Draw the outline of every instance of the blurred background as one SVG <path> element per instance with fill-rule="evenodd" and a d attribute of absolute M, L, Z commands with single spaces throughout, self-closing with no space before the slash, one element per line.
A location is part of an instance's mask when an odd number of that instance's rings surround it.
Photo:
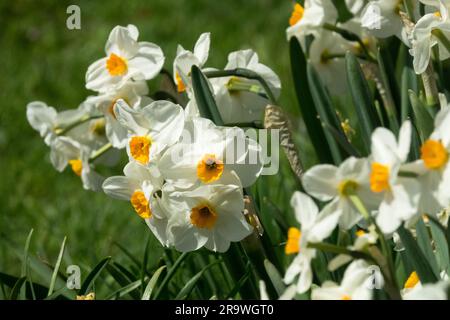
<path fill-rule="evenodd" d="M 259 55 L 260 61 L 274 70 L 281 78 L 283 87 L 280 104 L 290 115 L 300 140 L 306 135 L 301 122 L 291 80 L 288 44 L 285 33 L 294 2 L 288 0 L 244 0 L 222 1 L 203 0 L 89 1 L 0 1 L 0 55 L 1 59 L 0 92 L 0 271 L 18 275 L 26 237 L 33 227 L 34 231 L 29 252 L 42 261 L 54 264 L 63 238 L 68 236 L 63 265 L 77 264 L 84 268 L 95 265 L 101 258 L 111 255 L 117 260 L 125 259 L 124 250 L 119 248 L 118 244 L 134 255 L 141 256 L 148 240 L 150 250 L 149 263 L 156 263 L 162 251 L 151 235 L 141 219 L 136 216 L 128 203 L 113 200 L 102 194 L 83 190 L 79 179 L 68 169 L 61 174 L 54 170 L 49 160 L 49 149 L 27 122 L 25 114 L 27 102 L 37 100 L 43 101 L 59 110 L 75 108 L 91 93 L 85 89 L 85 72 L 91 63 L 104 56 L 104 46 L 110 30 L 117 25 L 135 24 L 140 32 L 139 40 L 154 42 L 162 48 L 166 56 L 165 68 L 171 71 L 177 43 L 191 50 L 199 35 L 208 31 L 212 33 L 210 57 L 206 66 L 220 68 L 225 66 L 229 52 L 241 49 L 253 48 Z M 288 166 L 283 165 L 279 177 L 264 177 L 260 182 L 269 186 L 267 193 L 277 193 L 270 199 L 275 199 L 274 210 L 287 210 L 294 187 Z M 67 8 L 72 3 L 81 7 L 81 30 L 66 29 Z M 155 83 L 149 81 L 150 91 L 156 91 Z M 306 165 L 313 160 L 305 158 Z M 300 149 L 302 155 L 308 151 Z"/>

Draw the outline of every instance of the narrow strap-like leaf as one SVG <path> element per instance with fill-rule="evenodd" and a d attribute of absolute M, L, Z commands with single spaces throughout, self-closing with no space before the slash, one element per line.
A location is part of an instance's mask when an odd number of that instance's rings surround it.
<path fill-rule="evenodd" d="M 436 259 L 433 248 L 431 244 L 431 239 L 427 228 L 422 219 L 419 219 L 416 225 L 417 242 L 420 248 L 423 252 L 433 271 L 436 276 L 439 277 L 439 271 Z"/>
<path fill-rule="evenodd" d="M 220 126 L 224 124 L 220 114 L 213 95 L 210 89 L 208 81 L 201 71 L 196 65 L 192 66 L 191 75 L 193 88 L 198 108 L 202 117 L 212 120 L 215 124 Z"/>
<path fill-rule="evenodd" d="M 12 289 L 9 299 L 12 300 L 17 300 L 17 299 L 24 284 L 27 278 L 25 276 L 20 278 L 19 278 Z"/>
<path fill-rule="evenodd" d="M 191 278 L 180 291 L 175 298 L 175 300 L 178 300 L 187 298 L 195 286 L 206 270 L 220 262 L 221 261 L 214 261 L 206 266 Z"/>
<path fill-rule="evenodd" d="M 49 287 L 48 296 L 52 295 L 55 285 L 58 274 L 59 269 L 64 253 L 67 236 L 66 238 L 65 236 L 61 245 L 59 254 L 54 269 Z"/>
<path fill-rule="evenodd" d="M 22 262 L 21 276 L 23 277 L 27 275 L 28 265 L 28 255 L 31 238 L 33 234 L 34 229 L 31 229 L 27 237 L 26 243 L 24 249 L 23 257 Z"/>
<path fill-rule="evenodd" d="M 334 107 L 332 103 L 329 95 L 313 66 L 309 63 L 307 63 L 307 69 L 309 88 L 321 122 L 333 127 L 338 130 L 342 131 L 342 129 Z M 321 143 L 327 141 L 330 148 L 334 164 L 340 164 L 343 159 L 340 148 L 329 131 L 325 131 L 326 140 Z"/>
<path fill-rule="evenodd" d="M 397 231 L 404 246 L 407 257 L 411 262 L 415 269 L 420 279 L 421 283 L 433 283 L 438 281 L 438 279 L 426 258 L 424 254 L 421 250 L 416 242 L 410 232 L 406 230 L 402 225 Z"/>
<path fill-rule="evenodd" d="M 409 89 L 409 95 L 414 114 L 415 123 L 418 130 L 421 141 L 424 142 L 430 135 L 434 129 L 434 121 L 429 112 L 427 111 L 426 107 L 420 100 L 417 96 L 416 93 Z"/>
<path fill-rule="evenodd" d="M 112 257 L 106 257 L 97 264 L 88 275 L 82 285 L 79 291 L 80 296 L 81 295 L 86 295 L 92 286 L 94 282 L 102 271 L 110 261 Z"/>
<path fill-rule="evenodd" d="M 164 278 L 161 284 L 155 294 L 154 299 L 158 299 L 162 292 L 167 286 L 169 282 L 181 265 L 183 261 L 187 258 L 188 254 L 187 252 L 183 252 L 178 258 L 175 262 L 171 269 L 169 270 L 167 274 Z"/>
<path fill-rule="evenodd" d="M 306 67 L 307 65 L 304 53 L 297 39 L 294 36 L 290 41 L 290 50 L 291 68 L 297 99 L 304 122 L 312 144 L 317 155 L 321 163 L 333 163 L 333 160 L 329 146 L 324 143 L 326 140 L 325 134 L 320 122 L 317 111 L 314 105 L 314 102 L 309 89 L 307 71 Z"/>
<path fill-rule="evenodd" d="M 267 273 L 279 297 L 280 296 L 285 292 L 286 287 L 280 274 L 276 268 L 269 260 L 265 259 L 264 261 L 264 265 Z"/>
<path fill-rule="evenodd" d="M 145 289 L 144 293 L 142 297 L 142 300 L 149 300 L 154 289 L 159 278 L 161 274 L 166 268 L 166 266 L 164 265 L 155 271 L 155 272 L 150 279 Z"/>
<path fill-rule="evenodd" d="M 358 119 L 360 124 L 363 141 L 366 141 L 365 148 L 366 154 L 369 154 L 369 150 L 370 144 L 367 142 L 371 141 L 371 135 L 375 128 L 379 126 L 380 124 L 375 108 L 372 102 L 373 101 L 368 85 L 361 68 L 359 62 L 355 56 L 349 52 L 346 55 L 346 65 L 348 85 L 351 94 Z"/>

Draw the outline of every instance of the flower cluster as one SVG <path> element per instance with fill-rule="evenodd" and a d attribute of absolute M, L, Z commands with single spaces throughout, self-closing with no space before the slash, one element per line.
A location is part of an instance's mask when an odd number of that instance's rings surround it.
<path fill-rule="evenodd" d="M 28 121 L 49 146 L 51 163 L 59 172 L 68 166 L 80 177 L 85 189 L 102 190 L 112 198 L 128 201 L 162 245 L 184 252 L 205 248 L 218 252 L 227 252 L 231 242 L 238 242 L 253 234 L 255 226 L 260 232 L 259 216 L 269 220 L 253 203 L 250 188 L 262 173 L 264 160 L 261 144 L 242 129 L 264 123 L 265 129 L 279 129 L 279 138 L 294 177 L 303 190 L 294 192 L 290 203 L 298 225 L 287 229 L 287 238 L 272 234 L 254 234 L 237 249 L 248 254 L 235 254 L 237 269 L 246 267 L 241 259 L 245 256 L 257 270 L 249 277 L 249 283 L 260 277 L 262 297 L 297 298 L 352 300 L 385 297 L 397 299 L 448 298 L 450 266 L 447 210 L 450 206 L 450 92 L 443 76 L 450 70 L 442 61 L 450 57 L 450 0 L 348 0 L 342 1 L 306 0 L 294 5 L 286 32 L 290 45 L 292 72 L 299 104 L 312 147 L 312 167 L 304 169 L 295 145 L 289 118 L 277 104 L 281 88 L 280 79 L 270 68 L 259 62 L 258 55 L 250 49 L 229 53 L 226 67 L 219 69 L 207 67 L 210 45 L 210 33 L 201 34 L 192 51 L 178 46 L 171 73 L 163 69 L 165 59 L 162 51 L 156 44 L 138 41 L 139 32 L 135 26 L 117 26 L 111 31 L 105 47 L 105 57 L 93 63 L 86 72 L 86 87 L 98 94 L 89 97 L 75 110 L 59 112 L 42 102 L 31 102 L 27 108 Z M 100 165 L 115 167 L 123 150 L 129 158 L 122 175 L 106 177 L 98 173 Z M 146 82 L 164 75 L 172 88 L 152 95 Z M 282 212 L 272 225 L 286 228 L 289 212 Z M 284 268 L 276 248 L 283 247 L 289 263 Z M 267 280 L 274 282 L 269 293 L 264 290 Z M 240 283 L 243 274 L 232 274 Z M 284 273 L 283 282 L 277 272 Z"/>
<path fill-rule="evenodd" d="M 38 131 L 51 150 L 51 163 L 60 172 L 69 165 L 75 174 L 81 177 L 84 188 L 96 191 L 102 190 L 113 198 L 129 201 L 136 212 L 145 221 L 152 232 L 162 244 L 184 252 L 196 250 L 203 247 L 220 252 L 226 252 L 231 242 L 239 241 L 251 234 L 254 228 L 244 216 L 244 188 L 253 184 L 262 171 L 261 148 L 256 141 L 247 137 L 243 129 L 231 124 L 261 120 L 268 98 L 246 89 L 259 88 L 254 80 L 233 76 L 211 79 L 211 86 L 224 122 L 230 126 L 218 126 L 210 120 L 200 116 L 192 86 L 191 73 L 192 65 L 202 69 L 208 58 L 210 43 L 210 33 L 201 34 L 192 52 L 179 46 L 173 66 L 173 82 L 178 92 L 187 94 L 188 102 L 185 108 L 171 100 L 155 100 L 149 97 L 149 89 L 146 81 L 153 79 L 161 73 L 165 59 L 162 49 L 154 43 L 138 41 L 139 31 L 134 25 L 115 27 L 111 32 L 105 46 L 105 56 L 89 66 L 86 75 L 86 88 L 96 91 L 97 95 L 88 97 L 77 109 L 60 112 L 42 102 L 31 102 L 27 107 L 27 118 L 32 127 Z M 249 49 L 230 53 L 225 70 L 243 68 L 254 71 L 264 78 L 275 94 L 279 95 L 280 81 L 273 71 L 259 62 L 257 54 Z M 123 169 L 124 176 L 104 177 L 95 171 L 99 165 L 114 166 L 124 148 L 127 153 L 129 161 Z"/>
<path fill-rule="evenodd" d="M 288 38 L 297 37 L 302 44 L 306 44 L 308 36 L 315 36 L 310 46 L 310 55 L 311 61 L 319 72 L 326 83 L 335 94 L 344 94 L 346 89 L 346 83 L 342 81 L 335 81 L 335 75 L 344 69 L 344 61 L 339 58 L 349 50 L 358 56 L 368 55 L 370 50 L 375 48 L 376 39 L 385 39 L 392 36 L 396 36 L 408 47 L 413 60 L 414 69 L 417 74 L 421 74 L 427 69 L 434 49 L 438 51 L 437 55 L 439 60 L 447 60 L 450 56 L 450 43 L 444 40 L 450 35 L 450 18 L 448 12 L 450 5 L 450 0 L 428 0 L 406 1 L 410 4 L 412 17 L 408 18 L 402 11 L 403 1 L 381 0 L 345 0 L 346 6 L 351 13 L 352 17 L 344 22 L 338 22 L 338 10 L 330 1 L 322 0 L 306 0 L 303 8 L 300 4 L 296 4 L 289 22 L 291 26 L 287 30 Z M 348 31 L 359 37 L 359 41 L 347 41 L 338 30 Z M 408 19 L 415 20 L 415 24 Z"/>
<path fill-rule="evenodd" d="M 401 127 L 390 123 L 389 128 L 378 127 L 371 134 L 370 141 L 363 141 L 371 147 L 366 157 L 351 156 L 337 164 L 319 164 L 306 171 L 301 180 L 305 193 L 296 192 L 292 198 L 291 204 L 301 229 L 293 227 L 289 229 L 285 250 L 286 254 L 296 254 L 284 277 L 285 284 L 293 284 L 287 290 L 283 298 L 291 298 L 298 294 L 304 294 L 311 288 L 313 280 L 312 260 L 317 256 L 317 244 L 330 237 L 337 227 L 340 232 L 355 233 L 354 243 L 347 248 L 347 254 L 339 254 L 329 263 L 328 268 L 333 271 L 353 260 L 351 253 L 357 252 L 370 254 L 368 248 L 377 244 L 380 237 L 394 240 L 404 250 L 401 236 L 396 232 L 402 227 L 416 232 L 417 222 L 424 220 L 429 226 L 431 218 L 437 224 L 440 218 L 446 225 L 446 209 L 450 207 L 450 107 L 444 94 L 434 93 L 434 103 L 430 96 L 429 84 L 423 79 L 430 111 L 434 120 L 428 121 L 428 132 L 417 138 L 417 130 L 421 123 L 413 123 L 405 118 Z M 351 52 L 359 58 L 363 66 L 379 68 L 379 58 L 373 54 L 375 44 L 387 37 L 396 36 L 409 49 L 415 74 L 432 76 L 432 56 L 436 61 L 448 59 L 450 52 L 450 47 L 448 42 L 450 1 L 436 0 L 405 1 L 405 9 L 403 1 L 383 1 L 346 0 L 345 5 L 351 17 L 344 22 L 339 17 L 337 8 L 330 1 L 306 0 L 304 6 L 296 3 L 289 22 L 290 26 L 287 30 L 288 39 L 296 38 L 309 57 L 308 62 L 315 67 L 322 80 L 334 94 L 344 95 L 349 84 L 336 80 L 336 74 L 346 72 L 346 53 Z M 363 259 L 356 259 L 346 269 L 341 285 L 325 282 L 320 288 L 312 287 L 311 299 L 372 299 L 374 294 L 367 286 L 370 276 L 367 272 L 369 265 Z M 440 282 L 422 288 L 418 274 L 414 271 L 407 280 L 401 293 L 404 298 L 447 297 L 447 270 L 445 264 L 439 276 Z M 307 193 L 321 203 L 321 211 Z M 386 89 L 386 83 L 380 82 L 379 86 Z M 344 133 L 346 123 L 341 123 Z M 385 274 L 379 278 L 382 283 Z"/>

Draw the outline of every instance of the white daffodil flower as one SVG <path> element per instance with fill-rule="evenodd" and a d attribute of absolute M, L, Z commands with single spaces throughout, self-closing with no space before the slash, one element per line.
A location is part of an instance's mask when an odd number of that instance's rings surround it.
<path fill-rule="evenodd" d="M 168 149 L 162 156 L 160 160 L 160 169 L 166 179 L 175 183 L 180 186 L 190 187 L 195 184 L 223 183 L 223 179 L 229 179 L 230 175 L 237 174 L 244 187 L 252 185 L 262 171 L 261 148 L 257 142 L 247 137 L 242 129 L 237 127 L 217 127 L 210 119 L 200 118 L 195 118 L 185 124 L 185 135 L 181 141 Z"/>
<path fill-rule="evenodd" d="M 177 49 L 177 53 L 173 63 L 174 81 L 176 83 L 178 92 L 183 92 L 187 91 L 189 95 L 191 91 L 191 79 L 190 74 L 192 66 L 195 65 L 202 69 L 207 60 L 209 55 L 210 43 L 210 33 L 202 33 L 194 46 L 193 52 L 186 50 L 181 46 L 179 45 Z"/>
<path fill-rule="evenodd" d="M 185 110 L 185 119 L 188 123 L 189 122 L 196 118 L 200 117 L 200 113 L 198 108 L 197 103 L 194 97 L 187 103 L 187 104 L 184 110 Z"/>
<path fill-rule="evenodd" d="M 129 79 L 138 80 L 149 80 L 153 78 L 160 72 L 165 60 L 163 53 L 160 47 L 150 42 L 137 42 L 139 33 L 137 28 L 133 25 L 128 25 L 127 27 L 117 26 L 112 30 L 106 43 L 105 50 L 107 56 L 95 62 L 89 66 L 86 75 L 86 88 L 103 93 L 113 87 L 120 86 Z"/>
<path fill-rule="evenodd" d="M 339 34 L 326 30 L 322 30 L 310 45 L 309 54 L 309 59 L 312 64 L 327 88 L 335 95 L 341 95 L 347 93 L 347 83 L 336 76 L 345 73 L 345 59 L 343 58 L 346 52 L 351 49 L 351 44 L 343 39 Z"/>
<path fill-rule="evenodd" d="M 295 4 L 293 12 L 289 21 L 290 27 L 286 29 L 288 40 L 292 37 L 297 37 L 301 44 L 304 44 L 304 40 L 307 35 L 317 35 L 323 25 L 326 23 L 334 24 L 336 22 L 338 15 L 337 11 L 332 1 L 326 0 L 305 0 L 304 8 L 299 3 Z"/>
<path fill-rule="evenodd" d="M 370 279 L 372 272 L 370 272 L 369 265 L 363 260 L 356 260 L 348 266 L 344 274 L 341 284 L 339 285 L 333 282 L 329 281 L 324 282 L 320 288 L 312 288 L 311 300 L 372 300 L 372 290 L 369 285 Z"/>
<path fill-rule="evenodd" d="M 409 295 L 414 291 L 420 290 L 422 289 L 422 285 L 418 276 L 417 272 L 413 271 L 409 276 L 405 282 L 403 288 L 400 293 L 403 298 L 407 297 Z"/>
<path fill-rule="evenodd" d="M 88 111 L 81 107 L 77 109 L 63 111 L 58 113 L 55 108 L 48 106 L 45 102 L 35 101 L 28 104 L 26 112 L 27 119 L 32 128 L 39 132 L 44 141 L 48 145 L 50 145 L 53 139 L 57 137 L 57 132 L 74 123 L 84 117 L 88 115 Z"/>
<path fill-rule="evenodd" d="M 326 202 L 331 201 L 327 206 L 329 211 L 340 211 L 339 226 L 345 230 L 349 229 L 362 219 L 361 215 L 351 202 L 349 196 L 356 195 L 360 198 L 365 200 L 365 204 L 369 207 L 369 210 L 375 209 L 379 204 L 381 199 L 371 192 L 369 179 L 370 171 L 370 165 L 367 159 L 357 159 L 351 156 L 338 167 L 326 164 L 314 166 L 305 173 L 302 180 L 302 184 L 306 192 L 317 199 Z"/>
<path fill-rule="evenodd" d="M 448 51 L 433 34 L 433 30 L 440 30 L 448 38 L 450 35 L 450 21 L 448 11 L 449 2 L 448 4 L 443 1 L 439 1 L 440 5 L 440 9 L 437 12 L 424 15 L 416 24 L 412 32 L 412 48 L 409 53 L 414 57 L 413 62 L 414 69 L 417 74 L 424 73 L 429 64 L 431 58 L 432 46 L 439 45 L 439 56 L 440 60 L 444 60 L 450 57 L 450 53 Z"/>
<path fill-rule="evenodd" d="M 170 242 L 168 240 L 166 232 L 168 219 L 163 199 L 165 194 L 163 185 L 164 180 L 158 169 L 155 165 L 144 166 L 135 162 L 129 162 L 124 168 L 124 176 L 115 176 L 107 178 L 102 185 L 104 192 L 111 197 L 116 199 L 129 201 L 138 215 L 145 220 L 148 226 L 157 239 L 165 246 L 169 246 Z"/>
<path fill-rule="evenodd" d="M 92 151 L 89 147 L 83 145 L 69 137 L 62 136 L 54 139 L 50 146 L 51 150 L 50 157 L 52 163 L 56 170 L 62 171 L 69 165 L 74 173 L 81 178 L 84 189 L 88 190 L 97 191 L 101 191 L 101 185 L 104 179 L 101 175 L 94 171 L 92 165 L 89 161 Z"/>
<path fill-rule="evenodd" d="M 105 123 L 105 133 L 107 138 L 114 148 L 121 149 L 126 146 L 128 135 L 128 130 L 118 122 L 114 112 L 114 104 L 120 99 L 124 100 L 133 109 L 137 110 L 151 103 L 152 99 L 146 96 L 148 93 L 148 88 L 145 81 L 127 81 L 120 87 L 111 89 L 96 96 L 88 97 L 85 103 L 91 104 L 104 115 Z"/>
<path fill-rule="evenodd" d="M 383 196 L 383 200 L 380 205 L 376 219 L 377 223 L 383 232 L 387 234 L 393 233 L 403 222 L 412 218 L 418 213 L 419 187 L 418 183 L 414 179 L 399 176 L 400 167 L 406 160 L 410 149 L 411 135 L 411 123 L 407 121 L 401 126 L 398 142 L 392 132 L 384 128 L 377 128 L 372 135 L 372 159 L 370 181 L 371 191 Z"/>
<path fill-rule="evenodd" d="M 309 289 L 312 283 L 313 273 L 311 267 L 311 260 L 316 256 L 316 249 L 308 248 L 308 243 L 313 243 L 320 242 L 329 236 L 337 225 L 340 214 L 340 211 L 333 211 L 325 210 L 320 213 L 318 207 L 310 197 L 303 193 L 297 191 L 293 195 L 291 201 L 291 205 L 294 209 L 296 218 L 301 226 L 301 230 L 294 228 L 289 228 L 288 238 L 285 250 L 286 254 L 297 254 L 291 264 L 288 268 L 284 277 L 284 282 L 291 285 L 298 276 L 296 287 L 298 293 L 304 293 Z"/>
<path fill-rule="evenodd" d="M 374 1 L 370 1 L 363 10 L 361 14 L 361 26 L 366 29 L 373 35 L 378 38 L 386 38 L 392 36 L 396 36 L 407 44 L 409 42 L 399 13 L 401 5 L 403 4 L 403 0 L 376 0 Z"/>
<path fill-rule="evenodd" d="M 421 193 L 419 209 L 421 214 L 428 214 L 435 215 L 439 213 L 442 209 L 447 208 L 450 204 L 450 163 L 449 159 L 450 149 L 450 134 L 449 130 L 450 122 L 450 108 L 446 107 L 437 114 L 435 120 L 435 129 L 428 139 L 424 143 L 421 147 L 421 159 L 405 166 L 405 171 L 413 172 L 419 175 L 418 180 L 421 186 Z"/>
<path fill-rule="evenodd" d="M 404 294 L 403 299 L 406 300 L 448 300 L 448 291 L 450 284 L 448 280 L 442 280 L 438 282 L 431 284 L 425 284 L 411 290 Z"/>
<path fill-rule="evenodd" d="M 375 226 L 371 225 L 369 228 L 369 233 L 359 229 L 356 233 L 356 238 L 353 245 L 346 247 L 352 251 L 362 251 L 368 247 L 368 246 L 376 244 L 378 240 L 378 236 L 375 229 Z M 353 260 L 352 256 L 345 254 L 340 254 L 335 257 L 329 262 L 328 267 L 329 271 L 334 271 Z"/>
<path fill-rule="evenodd" d="M 224 124 L 237 123 L 244 123 L 262 120 L 264 115 L 265 108 L 269 102 L 262 87 L 258 81 L 233 76 L 229 77 L 214 78 L 210 80 L 213 87 L 218 108 Z M 232 70 L 238 68 L 248 69 L 255 72 L 263 78 L 276 98 L 280 95 L 281 83 L 279 77 L 268 67 L 260 63 L 257 53 L 252 50 L 241 50 L 230 53 L 228 57 L 228 62 L 224 70 Z"/>
<path fill-rule="evenodd" d="M 131 161 L 136 161 L 144 165 L 148 164 L 152 159 L 156 159 L 160 154 L 164 150 L 178 141 L 183 130 L 184 124 L 184 111 L 180 106 L 168 101 L 155 101 L 140 110 L 135 110 L 128 106 L 124 100 L 118 100 L 114 107 L 114 113 L 119 123 L 129 131 L 129 136 L 127 146 L 127 152 Z"/>
<path fill-rule="evenodd" d="M 193 251 L 203 247 L 216 252 L 224 252 L 228 250 L 231 242 L 236 242 L 240 241 L 252 233 L 253 228 L 246 220 L 243 213 L 244 207 L 242 188 L 239 184 L 239 179 L 235 176 L 231 176 L 222 184 L 217 184 L 203 185 L 187 190 L 180 190 L 174 189 L 170 192 L 167 192 L 167 201 L 169 212 L 173 212 L 168 223 L 168 234 L 173 244 L 177 250 L 184 252 Z"/>

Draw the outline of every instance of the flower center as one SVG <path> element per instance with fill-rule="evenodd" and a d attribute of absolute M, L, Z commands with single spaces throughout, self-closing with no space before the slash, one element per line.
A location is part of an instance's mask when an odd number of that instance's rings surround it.
<path fill-rule="evenodd" d="M 152 214 L 150 209 L 148 200 L 147 200 L 143 191 L 140 190 L 136 190 L 131 197 L 130 201 L 137 214 L 143 219 L 150 218 Z"/>
<path fill-rule="evenodd" d="M 421 146 L 421 158 L 424 162 L 425 166 L 429 169 L 439 169 L 443 167 L 447 163 L 448 159 L 448 152 L 440 141 L 432 140 L 428 140 Z"/>
<path fill-rule="evenodd" d="M 287 242 L 285 248 L 285 254 L 289 255 L 290 254 L 294 254 L 300 252 L 300 246 L 301 232 L 298 228 L 292 227 L 288 230 Z"/>
<path fill-rule="evenodd" d="M 132 137 L 129 143 L 130 148 L 130 152 L 132 156 L 134 159 L 142 164 L 147 164 L 149 161 L 150 149 L 152 142 L 150 138 L 145 136 L 136 136 Z"/>
<path fill-rule="evenodd" d="M 78 176 L 81 176 L 82 170 L 82 160 L 78 159 L 77 159 L 68 160 L 73 172 Z"/>
<path fill-rule="evenodd" d="M 91 124 L 91 129 L 93 133 L 99 136 L 101 136 L 105 135 L 105 120 L 104 118 L 94 121 L 92 125 Z"/>
<path fill-rule="evenodd" d="M 209 183 L 215 181 L 219 179 L 223 173 L 224 165 L 222 161 L 216 158 L 215 154 L 205 154 L 202 159 L 198 162 L 197 167 L 197 175 L 200 180 L 205 183 Z"/>
<path fill-rule="evenodd" d="M 106 67 L 108 71 L 111 76 L 122 76 L 126 74 L 128 70 L 127 63 L 124 59 L 117 55 L 113 53 L 109 56 L 109 57 L 106 62 Z"/>
<path fill-rule="evenodd" d="M 420 280 L 416 272 L 414 271 L 413 271 L 408 278 L 405 283 L 404 286 L 405 289 L 411 289 L 415 287 L 420 281 Z"/>
<path fill-rule="evenodd" d="M 360 229 L 361 230 L 357 230 L 355 233 L 355 234 L 357 237 L 361 237 L 365 235 L 366 233 L 365 231 Z"/>
<path fill-rule="evenodd" d="M 296 24 L 303 18 L 304 13 L 304 9 L 301 4 L 296 3 L 294 6 L 294 9 L 291 16 L 289 20 L 289 25 L 292 26 Z"/>
<path fill-rule="evenodd" d="M 357 190 L 359 186 L 358 183 L 352 180 L 345 180 L 341 182 L 338 187 L 340 195 L 343 196 L 348 196 L 354 194 Z"/>
<path fill-rule="evenodd" d="M 348 295 L 344 294 L 341 298 L 341 300 L 352 300 L 352 298 Z"/>
<path fill-rule="evenodd" d="M 379 193 L 389 189 L 389 167 L 381 164 L 379 163 L 373 163 L 372 165 L 372 169 L 370 177 L 370 185 L 372 192 Z"/>
<path fill-rule="evenodd" d="M 176 72 L 175 79 L 176 77 L 177 91 L 180 93 L 186 91 L 186 87 L 183 81 L 178 72 Z"/>
<path fill-rule="evenodd" d="M 213 208 L 208 204 L 207 203 L 203 203 L 191 209 L 190 220 L 192 224 L 193 225 L 199 228 L 203 228 L 212 229 L 214 226 L 216 222 L 217 218 L 217 214 Z"/>

